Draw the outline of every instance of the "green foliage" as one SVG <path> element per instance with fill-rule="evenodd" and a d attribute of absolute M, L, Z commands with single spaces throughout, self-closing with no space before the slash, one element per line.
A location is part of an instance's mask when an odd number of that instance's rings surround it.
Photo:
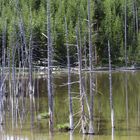
<path fill-rule="evenodd" d="M 57 127 L 59 131 L 65 131 L 63 132 L 68 131 L 70 130 L 69 123 L 66 123 L 62 124 L 58 124 Z"/>
<path fill-rule="evenodd" d="M 50 116 L 48 112 L 42 112 L 44 113 L 40 113 L 38 116 L 38 118 L 39 120 L 44 119 L 48 119 Z"/>
<path fill-rule="evenodd" d="M 29 47 L 30 31 L 32 27 L 33 35 L 33 53 L 34 51 L 33 61 L 37 64 L 38 60 L 40 61 L 44 60 L 47 56 L 46 47 L 47 49 L 46 39 L 41 33 L 47 34 L 47 27 L 46 0 L 0 0 L 0 35 L 2 35 L 2 31 L 5 19 L 7 22 L 7 42 L 7 47 L 12 47 L 10 46 L 16 44 L 11 42 L 13 38 L 17 38 L 19 41 L 19 46 L 23 46 L 20 40 L 20 35 L 19 22 L 22 21 L 24 31 L 26 40 L 27 47 Z M 91 6 L 92 32 L 92 42 L 94 47 L 96 45 L 97 50 L 98 64 L 108 63 L 107 44 L 108 40 L 110 40 L 111 47 L 111 51 L 112 63 L 116 64 L 124 62 L 124 16 L 125 12 L 124 10 L 125 4 L 125 0 L 91 0 Z M 70 44 L 76 44 L 75 37 L 75 29 L 76 25 L 80 20 L 80 29 L 82 41 L 82 48 L 85 41 L 88 48 L 88 40 L 87 33 L 88 35 L 87 16 L 87 0 L 51 0 L 51 24 L 52 38 L 54 49 L 54 58 L 57 62 L 56 64 L 66 66 L 66 60 L 65 31 L 65 27 L 64 16 L 67 20 L 68 30 L 68 40 Z M 127 0 L 127 52 L 130 62 L 138 60 L 139 50 L 139 26 L 137 26 L 137 22 L 139 23 L 140 16 L 140 12 L 139 8 L 140 6 L 140 2 L 138 1 Z M 74 45 L 70 48 L 71 56 L 71 63 L 74 64 L 76 60 L 76 50 Z M 13 34 L 16 36 L 12 37 L 13 32 L 17 32 Z M 84 36 L 86 36 L 86 41 L 84 40 Z M 1 43 L 2 41 L 2 37 L 0 37 Z M 3 45 L 0 43 L 0 47 Z M 43 63 L 40 64 L 43 65 Z"/>

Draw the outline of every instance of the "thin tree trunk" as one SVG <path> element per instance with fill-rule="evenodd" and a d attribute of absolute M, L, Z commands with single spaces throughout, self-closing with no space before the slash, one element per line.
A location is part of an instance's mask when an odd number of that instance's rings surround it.
<path fill-rule="evenodd" d="M 39 104 L 40 106 L 39 101 L 39 97 L 40 99 L 39 92 L 39 77 L 36 81 L 36 86 L 37 84 L 36 88 L 37 86 L 36 90 L 37 98 L 37 115 L 40 107 Z M 37 73 L 39 73 L 39 69 L 38 68 Z"/>
<path fill-rule="evenodd" d="M 139 20 L 138 16 L 138 12 L 137 1 L 135 0 L 135 7 L 136 19 L 136 30 L 137 36 L 138 38 L 139 26 L 139 22 L 138 18 Z"/>
<path fill-rule="evenodd" d="M 110 47 L 110 43 L 108 39 L 108 50 L 109 64 L 109 85 L 110 99 L 110 103 L 111 117 L 111 125 L 113 129 L 115 125 L 114 124 L 114 113 L 113 102 L 112 89 L 112 71 L 111 60 Z"/>
<path fill-rule="evenodd" d="M 53 117 L 54 117 L 53 114 L 53 98 L 52 83 L 52 47 L 51 32 L 51 24 L 50 9 L 50 0 L 47 0 L 47 35 L 48 39 L 47 37 L 48 41 L 48 101 L 49 113 L 50 117 L 49 122 L 49 129 L 52 134 L 53 130 L 53 124 L 54 126 Z"/>
<path fill-rule="evenodd" d="M 65 17 L 65 22 L 66 36 L 66 40 L 67 54 L 67 60 L 68 74 L 68 91 L 69 105 L 69 113 L 70 111 L 69 118 L 70 130 L 73 130 L 74 125 L 73 122 L 73 113 L 72 102 L 71 87 L 71 83 L 70 85 L 71 81 L 71 72 L 70 59 L 70 55 L 68 41 L 68 35 L 67 22 Z"/>
<path fill-rule="evenodd" d="M 12 101 L 11 99 L 12 103 L 12 126 L 14 129 L 15 123 L 15 98 L 16 94 L 15 96 L 16 92 L 16 79 L 15 74 L 16 76 L 15 65 L 15 58 L 16 48 L 17 47 L 13 46 L 12 51 Z"/>
<path fill-rule="evenodd" d="M 136 15 L 135 11 L 136 13 L 135 8 L 135 0 L 132 0 L 132 7 L 133 19 L 133 27 L 134 37 L 135 39 L 136 29 Z"/>
<path fill-rule="evenodd" d="M 84 95 L 83 90 L 82 86 L 83 88 L 82 73 L 82 59 L 81 50 L 81 46 L 79 44 L 79 37 L 78 26 L 76 29 L 76 34 L 77 48 L 78 59 L 78 63 L 79 67 L 78 65 L 79 69 L 78 67 L 79 71 L 78 69 L 79 73 L 79 86 L 80 96 L 81 110 L 81 125 L 82 133 L 85 134 L 87 133 L 86 130 L 85 113 L 84 105 L 85 107 L 84 102 Z"/>
<path fill-rule="evenodd" d="M 92 134 L 94 134 L 93 119 L 93 103 L 94 105 L 93 101 L 94 103 L 94 98 L 93 87 L 94 81 L 92 76 L 94 75 L 92 74 L 93 68 L 93 56 L 92 58 L 93 52 L 92 43 L 91 34 L 92 34 L 91 30 L 91 26 L 90 13 L 90 6 L 91 2 L 92 1 L 88 0 L 88 28 L 89 42 L 89 63 L 90 77 L 90 108 L 89 123 L 89 132 L 87 133 Z"/>
<path fill-rule="evenodd" d="M 125 0 L 125 67 L 127 67 L 127 62 L 128 64 L 127 59 L 127 0 Z"/>
<path fill-rule="evenodd" d="M 87 51 L 86 40 L 86 36 L 84 36 L 84 60 L 85 64 L 84 62 L 85 70 L 87 70 Z"/>
<path fill-rule="evenodd" d="M 28 57 L 27 48 L 26 41 L 24 28 L 22 19 L 21 17 L 19 24 L 20 36 L 22 43 L 21 49 L 22 51 L 22 66 L 25 67 L 27 63 L 27 57 L 28 59 L 27 55 Z"/>
<path fill-rule="evenodd" d="M 22 9 L 21 11 L 19 4 L 20 6 L 20 2 L 21 1 L 17 0 L 15 2 L 16 14 L 18 15 L 19 21 L 19 25 L 18 23 L 20 33 L 19 36 L 20 34 L 21 44 L 21 51 L 22 55 L 20 56 L 22 57 L 21 60 L 22 58 L 21 62 L 21 66 L 24 67 L 28 65 L 26 65 L 28 60 L 28 59 L 27 55 L 28 56 L 27 48 L 26 39 L 25 31 L 23 19 L 22 13 Z"/>
<path fill-rule="evenodd" d="M 0 79 L 1 77 L 0 86 L 0 124 L 3 124 L 4 120 L 4 100 L 3 102 L 4 94 L 4 87 L 5 79 L 4 81 L 5 77 L 4 73 L 5 71 L 5 64 L 6 50 L 6 36 L 7 24 L 5 21 L 5 23 L 2 34 L 2 63 L 1 72 Z"/>
<path fill-rule="evenodd" d="M 95 44 L 94 56 L 95 56 L 94 60 L 95 58 L 95 65 L 97 65 L 97 46 Z"/>
<path fill-rule="evenodd" d="M 31 9 L 30 11 L 30 33 L 29 48 L 29 54 L 28 58 L 29 68 L 29 89 L 30 103 L 30 110 L 31 116 L 30 114 L 31 125 L 31 129 L 33 129 L 34 125 L 34 116 L 33 107 L 34 109 L 33 104 L 34 97 L 33 88 L 33 80 L 32 76 L 33 78 L 32 69 L 33 71 L 32 66 L 32 45 L 33 47 L 32 40 L 32 18 Z"/>

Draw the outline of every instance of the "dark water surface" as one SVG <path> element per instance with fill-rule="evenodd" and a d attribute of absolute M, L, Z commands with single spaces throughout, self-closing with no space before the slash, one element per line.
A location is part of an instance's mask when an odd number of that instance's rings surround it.
<path fill-rule="evenodd" d="M 67 82 L 67 73 L 54 73 L 54 103 L 55 119 L 54 117 L 55 125 L 55 131 L 53 137 L 49 136 L 48 129 L 48 119 L 43 119 L 39 120 L 38 118 L 40 113 L 46 112 L 48 111 L 47 92 L 47 85 L 46 81 L 47 77 L 46 75 L 39 76 L 35 78 L 35 98 L 32 106 L 31 106 L 29 97 L 24 97 L 26 101 L 24 102 L 24 113 L 21 113 L 23 110 L 17 113 L 17 123 L 12 124 L 11 112 L 6 108 L 5 114 L 6 114 L 5 120 L 5 124 L 2 125 L 0 129 L 0 139 L 3 140 L 88 140 L 92 139 L 97 140 L 140 140 L 140 71 L 133 71 L 129 72 L 113 72 L 112 77 L 113 98 L 114 112 L 115 124 L 114 133 L 112 133 L 110 114 L 110 106 L 109 87 L 109 83 L 108 72 L 96 72 L 95 77 L 95 82 L 96 86 L 94 91 L 95 95 L 94 102 L 94 122 L 95 136 L 91 136 L 83 135 L 79 133 L 80 127 L 79 125 L 72 136 L 68 133 L 64 133 L 58 132 L 57 125 L 63 123 L 67 123 L 69 115 L 68 104 L 67 86 L 65 85 Z M 79 95 L 78 88 L 78 83 L 74 83 L 76 84 L 72 84 L 73 106 L 74 112 L 75 113 L 74 120 L 76 126 L 80 117 L 79 111 L 80 111 Z M 87 96 L 89 95 L 89 79 L 88 74 L 84 74 Z M 72 82 L 78 81 L 78 74 L 72 74 Z M 19 107 L 22 103 L 23 99 L 19 99 Z"/>

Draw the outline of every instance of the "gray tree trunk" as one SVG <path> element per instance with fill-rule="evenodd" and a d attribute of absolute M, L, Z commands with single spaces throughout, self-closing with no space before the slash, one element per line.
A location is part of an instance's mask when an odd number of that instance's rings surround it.
<path fill-rule="evenodd" d="M 16 75 L 15 64 L 15 60 L 16 48 L 17 47 L 13 46 L 12 51 L 12 95 L 11 99 L 12 107 L 12 126 L 14 129 L 15 125 L 15 118 L 16 120 L 15 115 L 15 110 L 16 110 L 15 106 L 16 98 L 15 100 L 16 94 Z"/>
<path fill-rule="evenodd" d="M 136 30 L 138 36 L 139 28 L 139 22 L 138 18 L 139 20 L 138 16 L 138 12 L 137 1 L 135 0 L 135 4 L 136 8 L 135 7 L 136 19 Z"/>
<path fill-rule="evenodd" d="M 78 65 L 79 69 L 78 67 L 79 77 L 79 85 L 80 97 L 81 111 L 81 125 L 82 133 L 85 134 L 87 133 L 86 130 L 85 114 L 85 112 L 84 105 L 85 107 L 84 102 L 84 94 L 83 90 L 82 86 L 83 88 L 82 73 L 82 61 L 81 46 L 79 44 L 79 36 L 78 27 L 76 27 L 76 35 L 77 49 L 78 61 Z"/>
<path fill-rule="evenodd" d="M 93 119 L 93 108 L 94 96 L 93 89 L 94 87 L 93 88 L 94 83 L 93 76 L 92 78 L 93 74 L 92 72 L 93 70 L 93 54 L 92 41 L 91 34 L 92 36 L 91 27 L 91 22 L 90 17 L 91 19 L 90 14 L 90 6 L 91 2 L 92 1 L 88 0 L 88 28 L 89 42 L 89 63 L 90 77 L 90 110 L 89 114 L 90 112 L 89 119 L 89 132 L 87 133 L 92 134 L 94 134 Z"/>
<path fill-rule="evenodd" d="M 53 97 L 52 82 L 52 47 L 51 32 L 51 24 L 50 9 L 51 6 L 50 5 L 50 0 L 47 0 L 47 35 L 48 39 L 47 37 L 48 43 L 48 101 L 49 113 L 50 117 L 49 122 L 49 129 L 52 134 L 53 130 L 53 126 L 54 124 L 53 120 L 54 118 L 53 113 L 54 115 L 53 110 Z"/>
<path fill-rule="evenodd" d="M 68 41 L 68 35 L 67 22 L 65 17 L 65 24 L 66 36 L 66 40 L 67 54 L 67 60 L 68 74 L 68 91 L 69 105 L 69 113 L 70 111 L 69 118 L 70 130 L 73 130 L 74 126 L 73 121 L 73 113 L 72 102 L 71 87 L 71 72 L 70 59 L 70 55 Z"/>
<path fill-rule="evenodd" d="M 30 114 L 31 125 L 31 129 L 33 129 L 34 125 L 34 116 L 33 105 L 34 98 L 34 94 L 33 90 L 34 92 L 33 85 L 33 77 L 32 70 L 33 72 L 32 65 L 32 50 L 33 46 L 32 39 L 32 18 L 31 9 L 30 11 L 30 33 L 29 48 L 28 62 L 29 66 L 29 84 L 28 82 L 29 89 L 30 103 L 30 110 L 31 116 Z"/>
<path fill-rule="evenodd" d="M 84 60 L 85 64 L 84 62 L 85 70 L 87 70 L 87 51 L 86 40 L 86 36 L 84 36 Z"/>
<path fill-rule="evenodd" d="M 109 92 L 110 96 L 110 103 L 111 117 L 111 125 L 113 129 L 115 125 L 114 124 L 114 113 L 113 102 L 112 89 L 112 71 L 111 60 L 110 47 L 110 43 L 108 39 L 108 50 L 109 64 L 109 90 L 110 94 Z"/>
<path fill-rule="evenodd" d="M 5 77 L 5 64 L 6 58 L 5 60 L 6 54 L 6 35 L 7 25 L 7 21 L 5 21 L 5 24 L 3 28 L 2 37 L 2 64 L 0 78 L 1 78 L 0 81 L 0 124 L 3 124 L 4 120 L 4 99 L 3 101 L 4 95 L 4 87 L 5 79 L 4 81 Z"/>
<path fill-rule="evenodd" d="M 127 67 L 127 62 L 128 64 L 127 59 L 127 0 L 125 0 L 125 35 L 124 33 L 125 37 L 125 45 L 124 43 L 125 47 L 125 67 Z"/>
<path fill-rule="evenodd" d="M 16 14 L 17 14 L 19 19 L 18 18 L 19 22 L 19 25 L 18 23 L 19 27 L 20 34 L 19 34 L 21 41 L 22 45 L 21 43 L 21 52 L 22 50 L 21 54 L 22 52 L 21 58 L 22 56 L 21 65 L 23 67 L 27 66 L 28 56 L 27 58 L 28 55 L 26 38 L 24 24 L 23 19 L 22 12 L 20 8 L 20 1 L 19 0 L 15 0 Z"/>

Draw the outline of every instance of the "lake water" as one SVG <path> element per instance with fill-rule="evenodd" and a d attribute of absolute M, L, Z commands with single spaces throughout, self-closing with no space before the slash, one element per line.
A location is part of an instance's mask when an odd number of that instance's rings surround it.
<path fill-rule="evenodd" d="M 72 136 L 69 133 L 59 132 L 57 128 L 57 124 L 67 123 L 69 114 L 68 104 L 67 85 L 65 85 L 67 82 L 67 72 L 55 73 L 53 83 L 54 81 L 54 108 L 55 116 L 54 121 L 55 124 L 54 129 L 55 131 L 53 136 L 50 136 L 48 132 L 48 120 L 46 119 L 38 120 L 38 114 L 48 111 L 47 92 L 47 85 L 46 81 L 47 77 L 46 75 L 39 76 L 34 79 L 35 91 L 35 98 L 33 101 L 32 106 L 29 98 L 25 96 L 23 98 L 19 99 L 16 107 L 19 108 L 17 112 L 13 122 L 12 113 L 10 110 L 10 99 L 7 99 L 4 114 L 5 118 L 5 123 L 0 126 L 0 136 L 1 140 L 82 140 L 88 140 L 92 139 L 97 140 L 138 140 L 140 137 L 140 71 L 132 71 L 128 72 L 113 72 L 112 75 L 113 104 L 114 108 L 114 112 L 115 126 L 114 131 L 112 134 L 110 111 L 109 81 L 108 72 L 95 72 L 95 82 L 96 86 L 94 91 L 95 95 L 94 102 L 94 123 L 95 135 L 93 136 L 83 135 L 79 133 L 80 127 L 79 125 Z M 77 113 L 74 117 L 74 122 L 76 126 L 80 117 L 79 111 L 80 111 L 79 95 L 78 88 L 78 75 L 73 73 L 71 77 L 72 81 L 75 82 L 72 86 L 73 105 L 74 113 Z M 86 88 L 86 92 L 89 99 L 89 78 L 88 73 L 84 74 Z M 23 89 L 27 89 L 27 79 L 22 83 Z M 8 88 L 8 81 L 6 85 Z"/>

